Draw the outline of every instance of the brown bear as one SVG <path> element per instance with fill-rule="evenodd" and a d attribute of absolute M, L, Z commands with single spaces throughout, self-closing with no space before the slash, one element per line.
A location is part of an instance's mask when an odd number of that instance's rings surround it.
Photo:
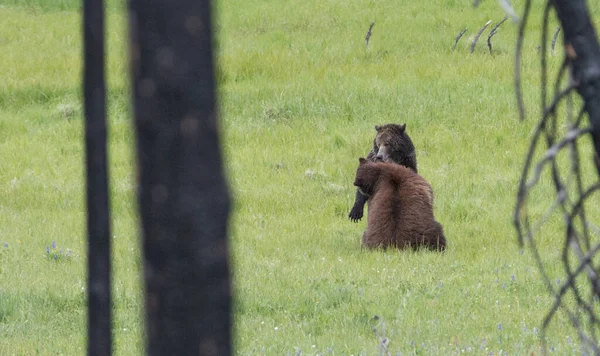
<path fill-rule="evenodd" d="M 415 148 L 411 139 L 406 132 L 406 124 L 401 125 L 393 124 L 387 124 L 382 126 L 376 125 L 375 128 L 377 132 L 376 136 L 373 141 L 373 147 L 366 159 L 373 162 L 379 161 L 396 163 L 411 169 L 417 174 L 417 165 Z M 355 201 L 353 206 L 349 214 L 350 221 L 358 222 L 363 216 L 364 206 L 367 201 L 367 197 L 361 194 L 360 190 L 357 190 Z"/>
<path fill-rule="evenodd" d="M 373 248 L 380 247 L 396 247 L 400 249 L 424 247 L 435 250 L 445 250 L 446 242 L 442 227 L 434 218 L 433 207 L 433 193 L 430 184 L 422 177 L 410 169 L 398 164 L 385 162 L 372 162 L 360 157 L 354 184 L 362 193 L 368 197 L 368 226 L 363 235 L 362 243 L 363 247 Z"/>

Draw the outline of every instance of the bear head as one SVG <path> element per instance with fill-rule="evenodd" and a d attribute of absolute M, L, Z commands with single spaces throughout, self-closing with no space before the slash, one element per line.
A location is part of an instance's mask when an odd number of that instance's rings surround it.
<path fill-rule="evenodd" d="M 406 124 L 399 125 L 395 124 L 387 124 L 381 126 L 379 125 L 375 126 L 377 134 L 374 140 L 374 145 L 373 149 L 376 154 L 375 158 L 377 161 L 390 162 L 394 162 L 400 164 L 417 172 L 416 155 L 414 144 L 411 139 L 406 133 Z"/>

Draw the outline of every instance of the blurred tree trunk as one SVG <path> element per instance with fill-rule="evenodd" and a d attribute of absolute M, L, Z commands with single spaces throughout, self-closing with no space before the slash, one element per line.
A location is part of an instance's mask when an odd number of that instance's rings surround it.
<path fill-rule="evenodd" d="M 112 348 L 111 322 L 110 235 L 110 219 L 108 187 L 106 107 L 104 57 L 104 17 L 102 0 L 85 0 L 83 6 L 84 62 L 84 86 L 86 170 L 86 201 L 88 240 L 88 281 L 87 285 L 88 301 L 88 328 L 87 349 L 88 355 L 110 355 Z"/>
<path fill-rule="evenodd" d="M 585 109 L 589 118 L 596 154 L 600 155 L 600 46 L 590 17 L 588 8 L 585 0 L 555 0 L 553 4 L 563 29 L 565 50 L 570 62 L 572 78 L 577 85 L 577 90 L 584 100 Z M 600 174 L 600 166 L 597 167 Z"/>
<path fill-rule="evenodd" d="M 217 116 L 213 67 L 210 0 L 130 0 L 131 57 L 134 80 L 134 102 L 136 123 L 139 173 L 138 195 L 142 222 L 146 300 L 147 354 L 154 355 L 227 355 L 231 353 L 230 318 L 231 303 L 226 234 L 230 202 L 222 165 Z"/>

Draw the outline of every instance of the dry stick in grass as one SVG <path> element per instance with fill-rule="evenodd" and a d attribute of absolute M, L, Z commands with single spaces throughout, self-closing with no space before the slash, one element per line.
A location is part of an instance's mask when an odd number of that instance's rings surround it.
<path fill-rule="evenodd" d="M 465 28 L 456 36 L 454 45 L 452 49 L 452 51 L 454 51 L 456 47 L 458 42 L 463 35 L 468 29 L 469 28 Z"/>
<path fill-rule="evenodd" d="M 559 32 L 560 32 L 561 27 L 559 26 L 558 26 L 553 37 L 553 39 L 551 49 L 554 54 L 554 52 L 555 44 L 557 40 Z"/>
<path fill-rule="evenodd" d="M 372 29 L 374 25 L 374 22 L 371 22 L 371 23 L 365 38 L 365 48 L 367 48 L 369 41 L 370 38 L 372 34 Z"/>
<path fill-rule="evenodd" d="M 492 28 L 491 32 L 495 31 L 508 19 L 508 15 L 505 15 L 503 19 Z"/>
<path fill-rule="evenodd" d="M 505 15 L 503 19 L 493 27 L 488 36 L 487 41 L 488 46 L 490 53 L 491 55 L 492 53 L 492 48 L 491 39 L 497 32 L 499 27 L 508 19 L 508 15 Z"/>
<path fill-rule="evenodd" d="M 491 20 L 489 20 L 479 31 L 475 37 L 471 45 L 471 53 L 473 53 L 477 42 L 479 38 L 483 32 L 489 25 L 491 22 Z"/>
<path fill-rule="evenodd" d="M 493 55 L 493 50 L 491 41 L 491 37 L 492 37 L 496 34 L 497 30 L 498 29 L 493 29 L 490 33 L 487 39 L 487 43 L 489 50 L 490 54 Z"/>

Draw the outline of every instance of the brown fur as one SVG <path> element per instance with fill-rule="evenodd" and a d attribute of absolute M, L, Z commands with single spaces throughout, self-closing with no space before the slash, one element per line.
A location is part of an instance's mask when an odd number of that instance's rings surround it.
<path fill-rule="evenodd" d="M 400 249 L 424 247 L 435 250 L 445 250 L 446 242 L 442 227 L 434 218 L 433 207 L 433 193 L 430 185 L 426 180 L 410 169 L 393 163 L 379 162 L 370 162 L 361 157 L 354 184 L 368 197 L 368 225 L 363 237 L 362 243 L 364 247 L 372 248 L 381 247 L 396 247 Z"/>
<path fill-rule="evenodd" d="M 406 124 L 399 125 L 395 124 L 375 125 L 377 133 L 373 141 L 373 146 L 366 159 L 373 162 L 383 161 L 399 164 L 409 168 L 417 173 L 416 151 L 413 143 L 406 131 Z M 355 222 L 359 221 L 363 216 L 363 211 L 367 198 L 358 191 L 357 192 L 354 204 L 349 214 L 349 218 Z"/>

